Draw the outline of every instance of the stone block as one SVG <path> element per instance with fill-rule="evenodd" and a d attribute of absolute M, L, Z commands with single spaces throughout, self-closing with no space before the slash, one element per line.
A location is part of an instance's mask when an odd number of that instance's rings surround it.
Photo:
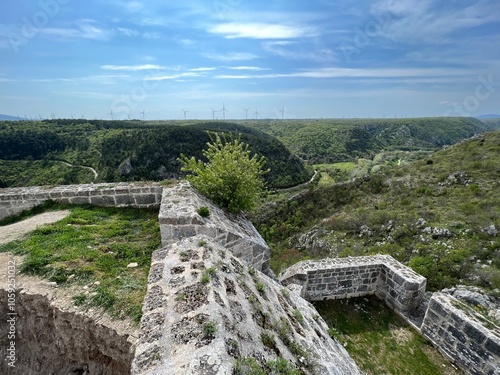
<path fill-rule="evenodd" d="M 488 337 L 488 338 L 485 343 L 485 348 L 498 358 L 498 359 L 500 363 L 500 338 L 496 337 L 496 339 L 491 338 L 493 337 Z"/>
<path fill-rule="evenodd" d="M 72 204 L 78 205 L 79 204 L 89 204 L 90 202 L 90 197 L 86 196 L 79 196 L 81 197 L 77 197 L 69 198 L 69 202 Z"/>
<path fill-rule="evenodd" d="M 100 196 L 93 196 L 90 198 L 91 204 L 98 206 L 114 206 L 115 204 L 114 196 L 102 195 Z"/>
<path fill-rule="evenodd" d="M 133 197 L 127 194 L 120 194 L 115 196 L 116 205 L 119 206 L 131 206 L 135 205 L 135 201 Z"/>

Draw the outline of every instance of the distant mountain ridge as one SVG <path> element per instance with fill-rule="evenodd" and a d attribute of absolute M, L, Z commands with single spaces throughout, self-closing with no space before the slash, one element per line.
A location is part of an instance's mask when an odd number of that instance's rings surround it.
<path fill-rule="evenodd" d="M 331 163 L 353 161 L 362 158 L 372 159 L 375 155 L 384 150 L 402 150 L 411 151 L 424 149 L 435 150 L 447 145 L 452 145 L 480 133 L 490 130 L 491 126 L 477 119 L 470 117 L 436 117 L 434 118 L 376 119 L 337 119 L 315 120 L 261 121 L 249 126 L 274 136 L 288 147 L 291 152 L 312 164 Z"/>
<path fill-rule="evenodd" d="M 486 114 L 484 115 L 477 116 L 474 118 L 481 119 L 500 119 L 500 115 L 498 114 Z"/>
<path fill-rule="evenodd" d="M 0 121 L 13 121 L 22 120 L 25 118 L 21 118 L 17 116 L 9 116 L 11 115 L 0 114 Z"/>

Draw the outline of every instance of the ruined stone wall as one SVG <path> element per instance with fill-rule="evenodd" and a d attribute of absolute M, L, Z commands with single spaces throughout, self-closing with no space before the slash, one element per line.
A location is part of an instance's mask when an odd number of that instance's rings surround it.
<path fill-rule="evenodd" d="M 340 258 L 301 262 L 291 267 L 280 277 L 280 281 L 284 284 L 296 283 L 302 286 L 302 296 L 308 300 L 339 299 L 357 297 L 367 295 L 375 295 L 386 302 L 386 304 L 397 312 L 405 315 L 415 309 L 420 303 L 425 293 L 426 279 L 386 254 L 368 257 Z"/>
<path fill-rule="evenodd" d="M 484 319 L 463 309 L 458 306 L 466 307 L 452 296 L 441 293 L 434 293 L 431 299 L 421 328 L 422 334 L 429 339 L 441 350 L 450 357 L 467 373 L 473 375 L 500 375 L 500 329 L 489 322 L 490 329 L 486 327 Z"/>
<path fill-rule="evenodd" d="M 71 204 L 91 204 L 99 206 L 108 206 L 123 207 L 127 206 L 141 208 L 159 207 L 161 202 L 162 192 L 162 187 L 155 185 L 146 185 L 123 183 L 105 183 L 101 184 L 69 185 L 53 187 L 28 187 L 5 189 L 0 189 L 0 220 L 10 216 L 15 215 L 50 200 L 60 203 Z"/>
<path fill-rule="evenodd" d="M 327 324 L 317 313 L 314 307 L 293 291 L 285 288 L 275 281 L 232 255 L 229 250 L 205 236 L 195 235 L 170 244 L 155 252 L 149 276 L 148 289 L 144 302 L 140 336 L 132 368 L 132 375 L 153 375 L 160 374 L 183 375 L 233 375 L 235 365 L 250 358 L 268 373 L 270 364 L 280 358 L 307 375 L 361 375 L 361 372 L 342 345 L 328 335 Z"/>
<path fill-rule="evenodd" d="M 64 311 L 54 305 L 47 295 L 26 292 L 22 290 L 17 292 L 15 304 L 16 315 L 8 315 L 7 302 L 7 291 L 0 287 L 0 331 L 2 335 L 0 374 L 19 375 L 42 374 L 64 375 L 73 374 L 92 374 L 123 375 L 130 374 L 130 367 L 134 356 L 135 340 L 127 335 L 122 335 L 89 317 L 74 312 Z M 6 332 L 10 332 L 7 317 L 16 319 L 15 355 L 17 360 L 14 367 L 9 367 L 6 360 L 8 347 L 4 344 L 8 342 Z"/>
<path fill-rule="evenodd" d="M 257 269 L 267 274 L 271 271 L 269 267 L 270 251 L 269 247 L 255 228 L 242 214 L 236 215 L 225 212 L 195 190 L 186 182 L 182 182 L 173 186 L 164 188 L 159 216 L 159 220 L 163 246 L 178 242 L 183 239 L 199 235 L 207 236 L 226 248 L 235 256 Z M 207 207 L 210 213 L 208 217 L 203 217 L 197 212 L 200 207 Z"/>

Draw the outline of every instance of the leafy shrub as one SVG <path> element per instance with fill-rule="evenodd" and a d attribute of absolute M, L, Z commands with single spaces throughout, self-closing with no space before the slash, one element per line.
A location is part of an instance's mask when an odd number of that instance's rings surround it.
<path fill-rule="evenodd" d="M 204 195 L 231 212 L 238 212 L 244 210 L 249 210 L 254 207 L 256 200 L 264 189 L 264 183 L 262 176 L 267 172 L 263 170 L 265 162 L 264 157 L 251 156 L 248 145 L 242 143 L 240 137 L 236 139 L 218 134 L 211 135 L 212 142 L 208 144 L 208 149 L 202 152 L 208 162 L 197 160 L 193 157 L 189 158 L 183 154 L 178 160 L 183 164 L 182 171 L 193 174 L 187 176 L 188 181 Z"/>
<path fill-rule="evenodd" d="M 197 212 L 200 216 L 205 217 L 205 218 L 210 216 L 210 211 L 208 207 L 204 206 L 201 206 L 197 211 Z"/>

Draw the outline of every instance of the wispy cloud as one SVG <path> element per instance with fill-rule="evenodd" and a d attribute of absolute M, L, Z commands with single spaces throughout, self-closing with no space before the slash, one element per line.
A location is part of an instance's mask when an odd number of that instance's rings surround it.
<path fill-rule="evenodd" d="M 39 29 L 40 34 L 65 40 L 85 39 L 96 40 L 108 40 L 112 37 L 114 33 L 112 30 L 97 26 L 95 22 L 91 20 L 80 20 L 75 23 L 75 27 L 57 28 L 43 28 Z"/>
<path fill-rule="evenodd" d="M 314 48 L 314 46 L 306 45 L 308 46 L 302 46 L 295 42 L 284 41 L 263 42 L 263 48 L 267 51 L 284 58 L 296 60 L 307 60 L 317 62 L 331 62 L 337 60 L 334 53 L 330 48 L 322 47 Z"/>
<path fill-rule="evenodd" d="M 236 70 L 257 71 L 262 71 L 271 70 L 268 68 L 264 68 L 253 66 L 233 66 L 231 67 L 226 67 L 227 69 Z"/>
<path fill-rule="evenodd" d="M 221 79 L 242 79 L 275 78 L 284 78 L 288 77 L 293 78 L 369 78 L 390 78 L 388 79 L 407 77 L 419 77 L 423 78 L 434 77 L 459 77 L 464 75 L 467 71 L 460 69 L 455 69 L 435 68 L 427 69 L 423 68 L 407 69 L 362 69 L 340 68 L 323 68 L 321 69 L 310 69 L 289 73 L 267 74 L 243 75 L 218 75 L 214 78 Z"/>
<path fill-rule="evenodd" d="M 463 6 L 458 6 L 452 2 L 436 2 L 432 0 L 378 0 L 372 4 L 371 11 L 375 16 L 384 15 L 391 15 L 391 19 L 381 31 L 380 35 L 393 40 L 411 44 L 424 42 L 431 44 L 438 44 L 452 41 L 456 44 L 456 39 L 452 40 L 456 32 L 464 32 L 483 25 L 500 21 L 500 3 L 486 0 L 476 1 Z"/>
<path fill-rule="evenodd" d="M 210 59 L 215 60 L 227 62 L 236 61 L 248 61 L 257 59 L 259 56 L 255 54 L 251 53 L 241 52 L 234 52 L 232 53 L 205 53 L 204 56 Z"/>
<path fill-rule="evenodd" d="M 123 34 L 130 37 L 136 37 L 141 35 L 141 33 L 139 31 L 127 28 L 117 28 L 118 31 Z"/>
<path fill-rule="evenodd" d="M 224 24 L 219 24 L 208 28 L 208 32 L 214 34 L 222 35 L 226 38 L 230 39 L 237 38 L 266 39 L 291 39 L 298 38 L 316 36 L 318 31 L 311 27 L 291 26 L 277 24 L 261 23 L 226 23 Z"/>
<path fill-rule="evenodd" d="M 200 73 L 192 72 L 184 72 L 182 73 L 175 74 L 169 75 L 165 75 L 149 77 L 145 78 L 146 81 L 157 81 L 172 80 L 176 80 L 187 77 L 198 77 L 202 75 Z"/>
<path fill-rule="evenodd" d="M 131 65 L 127 66 L 109 65 L 105 65 L 101 66 L 101 69 L 105 70 L 120 71 L 132 71 L 130 72 L 149 70 L 163 70 L 167 68 L 159 65 L 151 64 L 143 64 L 141 65 Z"/>
<path fill-rule="evenodd" d="M 213 67 L 198 67 L 200 68 L 197 68 L 187 69 L 192 72 L 200 72 L 213 71 L 217 69 Z"/>

